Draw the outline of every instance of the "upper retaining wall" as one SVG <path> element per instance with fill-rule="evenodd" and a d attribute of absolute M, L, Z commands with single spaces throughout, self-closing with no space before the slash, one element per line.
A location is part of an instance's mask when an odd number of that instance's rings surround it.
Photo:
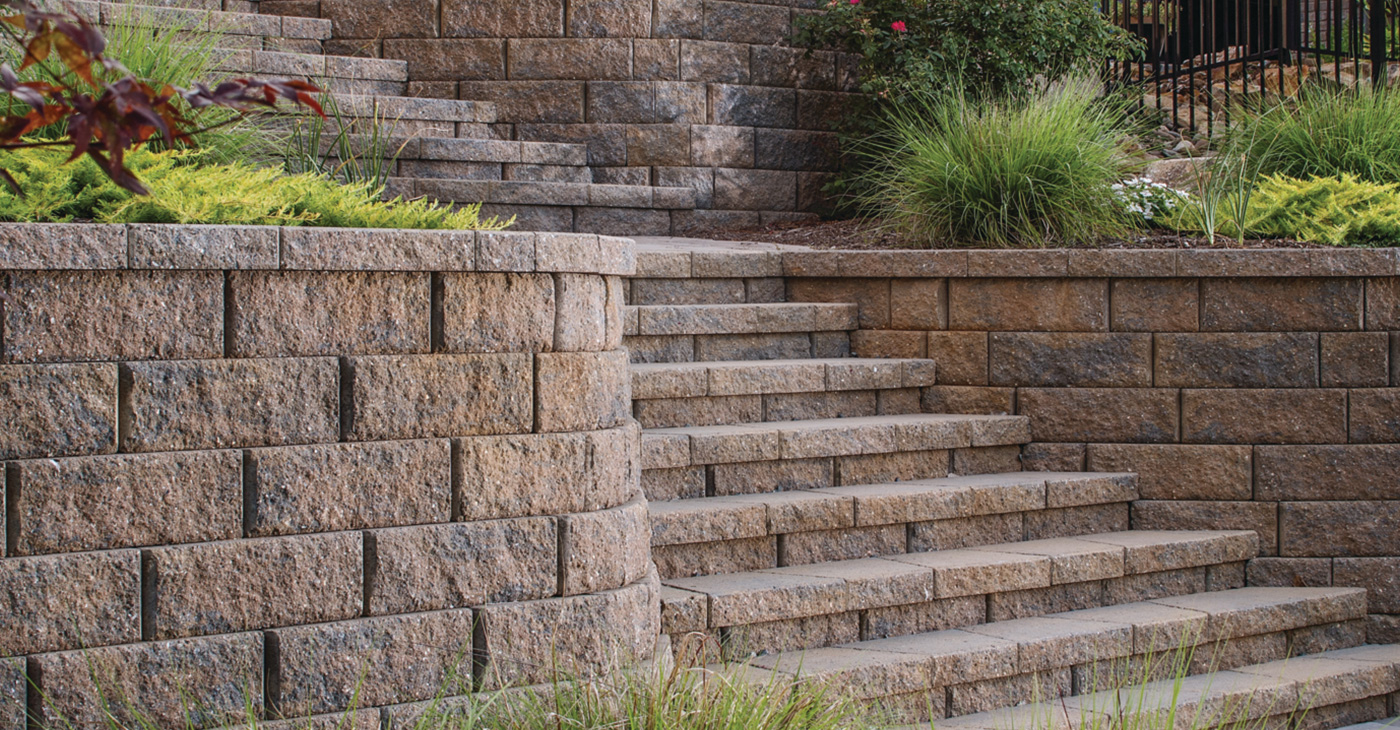
<path fill-rule="evenodd" d="M 861 330 L 852 335 L 852 350 L 863 356 L 929 357 L 937 361 L 939 386 L 922 392 L 924 410 L 932 412 L 1019 413 L 1030 417 L 1034 442 L 1023 452 L 1026 469 L 1139 471 L 1141 500 L 1133 506 L 1133 527 L 1168 529 L 1254 529 L 1266 556 L 1251 563 L 1249 578 L 1254 584 L 1363 586 L 1369 589 L 1373 640 L 1395 641 L 1400 629 L 1400 492 L 1400 271 L 1398 250 L 1327 250 L 792 252 L 781 255 L 789 301 L 859 302 Z"/>
<path fill-rule="evenodd" d="M 820 189 L 837 161 L 834 122 L 853 97 L 856 76 L 853 58 L 822 51 L 806 59 L 804 51 L 785 47 L 795 19 L 825 4 L 820 0 L 262 0 L 261 12 L 331 18 L 335 40 L 325 42 L 326 52 L 407 60 L 411 95 L 496 102 L 500 122 L 491 133 L 510 139 L 587 143 L 595 182 L 696 188 L 700 210 L 677 215 L 677 234 L 696 227 L 750 225 L 784 219 L 820 203 Z M 635 235 L 672 233 L 665 218 L 639 209 L 630 223 Z"/>
<path fill-rule="evenodd" d="M 568 671 L 598 670 L 619 654 L 646 656 L 656 635 L 658 587 L 650 565 L 648 518 L 638 485 L 639 434 L 630 416 L 626 354 L 621 349 L 621 279 L 636 265 L 630 240 L 583 235 L 186 226 L 3 225 L 0 230 L 0 288 L 8 297 L 0 322 L 0 459 L 5 465 L 5 516 L 0 565 L 0 727 L 24 727 L 24 704 L 51 722 L 41 695 L 78 727 L 102 727 L 88 666 L 91 660 L 120 715 L 122 691 L 163 726 L 180 726 L 181 690 L 203 704 L 192 723 L 201 728 L 241 718 L 245 693 L 262 716 L 335 712 L 350 703 L 363 667 L 360 707 L 426 701 L 457 671 L 459 693 L 547 679 L 556 660 Z M 384 710 L 401 719 L 418 710 L 409 704 Z"/>

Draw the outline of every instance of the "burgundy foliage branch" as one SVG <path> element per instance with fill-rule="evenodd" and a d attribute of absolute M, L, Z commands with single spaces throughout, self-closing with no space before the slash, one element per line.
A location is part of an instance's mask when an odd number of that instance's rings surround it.
<path fill-rule="evenodd" d="M 36 66 L 43 80 L 22 82 L 9 64 L 0 64 L 0 93 L 9 95 L 25 113 L 0 114 L 0 150 L 34 147 L 63 147 L 71 150 L 69 162 L 87 154 L 120 186 L 141 195 L 148 191 L 124 165 L 125 152 L 157 138 L 168 145 L 193 143 L 193 135 L 233 122 L 239 117 L 198 129 L 189 112 L 220 106 L 243 114 L 276 106 L 282 100 L 305 107 L 324 118 L 325 114 L 314 96 L 320 89 L 307 81 L 236 78 L 223 81 L 211 88 L 200 82 L 187 89 L 138 78 L 115 60 L 104 55 L 106 41 L 100 30 L 70 7 L 63 12 L 44 11 L 31 0 L 0 0 L 0 42 L 12 42 L 25 50 L 19 72 Z M 25 137 L 37 129 L 60 123 L 66 124 L 67 137 L 51 141 L 29 141 Z M 23 194 L 13 177 L 1 167 L 0 176 L 15 192 Z"/>

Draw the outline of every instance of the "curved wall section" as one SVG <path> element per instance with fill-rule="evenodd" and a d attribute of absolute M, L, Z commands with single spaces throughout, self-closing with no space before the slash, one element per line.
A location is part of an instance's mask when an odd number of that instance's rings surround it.
<path fill-rule="evenodd" d="M 4 550 L 0 554 L 0 727 L 23 727 L 25 704 L 48 725 L 61 715 L 80 727 L 101 725 L 99 689 L 120 715 L 124 695 L 161 726 L 215 727 L 241 719 L 246 696 L 265 719 L 340 712 L 357 700 L 363 716 L 411 716 L 446 683 L 453 695 L 543 681 L 555 670 L 597 672 L 622 659 L 647 657 L 655 637 L 659 587 L 651 567 L 647 508 L 638 488 L 639 431 L 631 418 L 620 281 L 635 265 L 630 241 L 590 235 L 165 226 L 0 225 L 0 282 L 6 295 L 0 344 L 0 458 L 5 464 Z M 182 691 L 202 704 L 182 710 Z"/>

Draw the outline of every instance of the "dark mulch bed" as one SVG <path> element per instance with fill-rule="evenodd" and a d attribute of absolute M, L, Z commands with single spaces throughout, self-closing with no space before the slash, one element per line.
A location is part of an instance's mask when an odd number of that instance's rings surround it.
<path fill-rule="evenodd" d="M 710 230 L 691 235 L 697 238 L 739 241 L 756 241 L 825 249 L 862 250 L 918 249 L 931 248 L 920 241 L 913 241 L 875 222 L 852 220 L 825 221 L 775 224 L 753 229 Z M 1326 245 L 1280 239 L 1246 240 L 1242 246 L 1235 240 L 1219 239 L 1212 243 L 1203 239 L 1162 232 L 1149 232 L 1124 239 L 1106 239 L 1093 242 L 1063 245 L 1056 248 L 1126 249 L 1197 249 L 1214 248 L 1227 249 L 1332 248 Z"/>

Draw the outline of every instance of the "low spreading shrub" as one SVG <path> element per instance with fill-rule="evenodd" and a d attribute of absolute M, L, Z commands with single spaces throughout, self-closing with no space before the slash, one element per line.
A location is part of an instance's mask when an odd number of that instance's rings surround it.
<path fill-rule="evenodd" d="M 366 183 L 345 185 L 316 174 L 287 175 L 270 168 L 259 168 L 240 163 L 198 164 L 200 153 L 188 151 L 155 152 L 141 147 L 126 156 L 127 167 L 149 188 L 149 196 L 138 196 L 114 183 L 94 161 L 83 157 L 65 165 L 65 155 L 57 149 L 35 148 L 6 153 L 4 163 L 26 194 L 0 188 L 0 220 L 11 222 L 47 222 L 86 220 L 108 223 L 174 223 L 436 229 L 502 229 L 510 223 L 480 218 L 480 205 L 449 209 L 424 200 L 381 201 L 378 188 Z"/>
<path fill-rule="evenodd" d="M 852 150 L 870 168 L 859 178 L 860 199 L 868 214 L 889 220 L 916 239 L 928 245 L 1038 246 L 1124 233 L 1133 222 L 1114 195 L 1113 188 L 1133 167 L 1120 146 L 1129 128 L 1123 105 L 1100 96 L 1097 81 L 1077 77 L 1045 89 L 1025 100 L 995 102 L 958 90 L 920 97 L 914 102 L 896 106 L 885 116 L 885 132 L 855 143 Z"/>
<path fill-rule="evenodd" d="M 1400 93 L 1374 89 L 1367 83 L 1351 89 L 1335 89 L 1311 84 L 1295 99 L 1288 100 L 1261 112 L 1247 115 L 1230 135 L 1232 143 L 1252 161 L 1261 174 L 1284 175 L 1296 178 L 1354 176 L 1361 180 L 1384 183 L 1400 182 Z"/>
<path fill-rule="evenodd" d="M 1348 173 L 1337 177 L 1322 177 L 1303 180 L 1281 176 L 1263 177 L 1254 191 L 1248 206 L 1247 233 L 1263 237 L 1279 237 L 1332 245 L 1367 246 L 1393 246 L 1400 242 L 1400 183 L 1383 184 L 1361 180 Z"/>

